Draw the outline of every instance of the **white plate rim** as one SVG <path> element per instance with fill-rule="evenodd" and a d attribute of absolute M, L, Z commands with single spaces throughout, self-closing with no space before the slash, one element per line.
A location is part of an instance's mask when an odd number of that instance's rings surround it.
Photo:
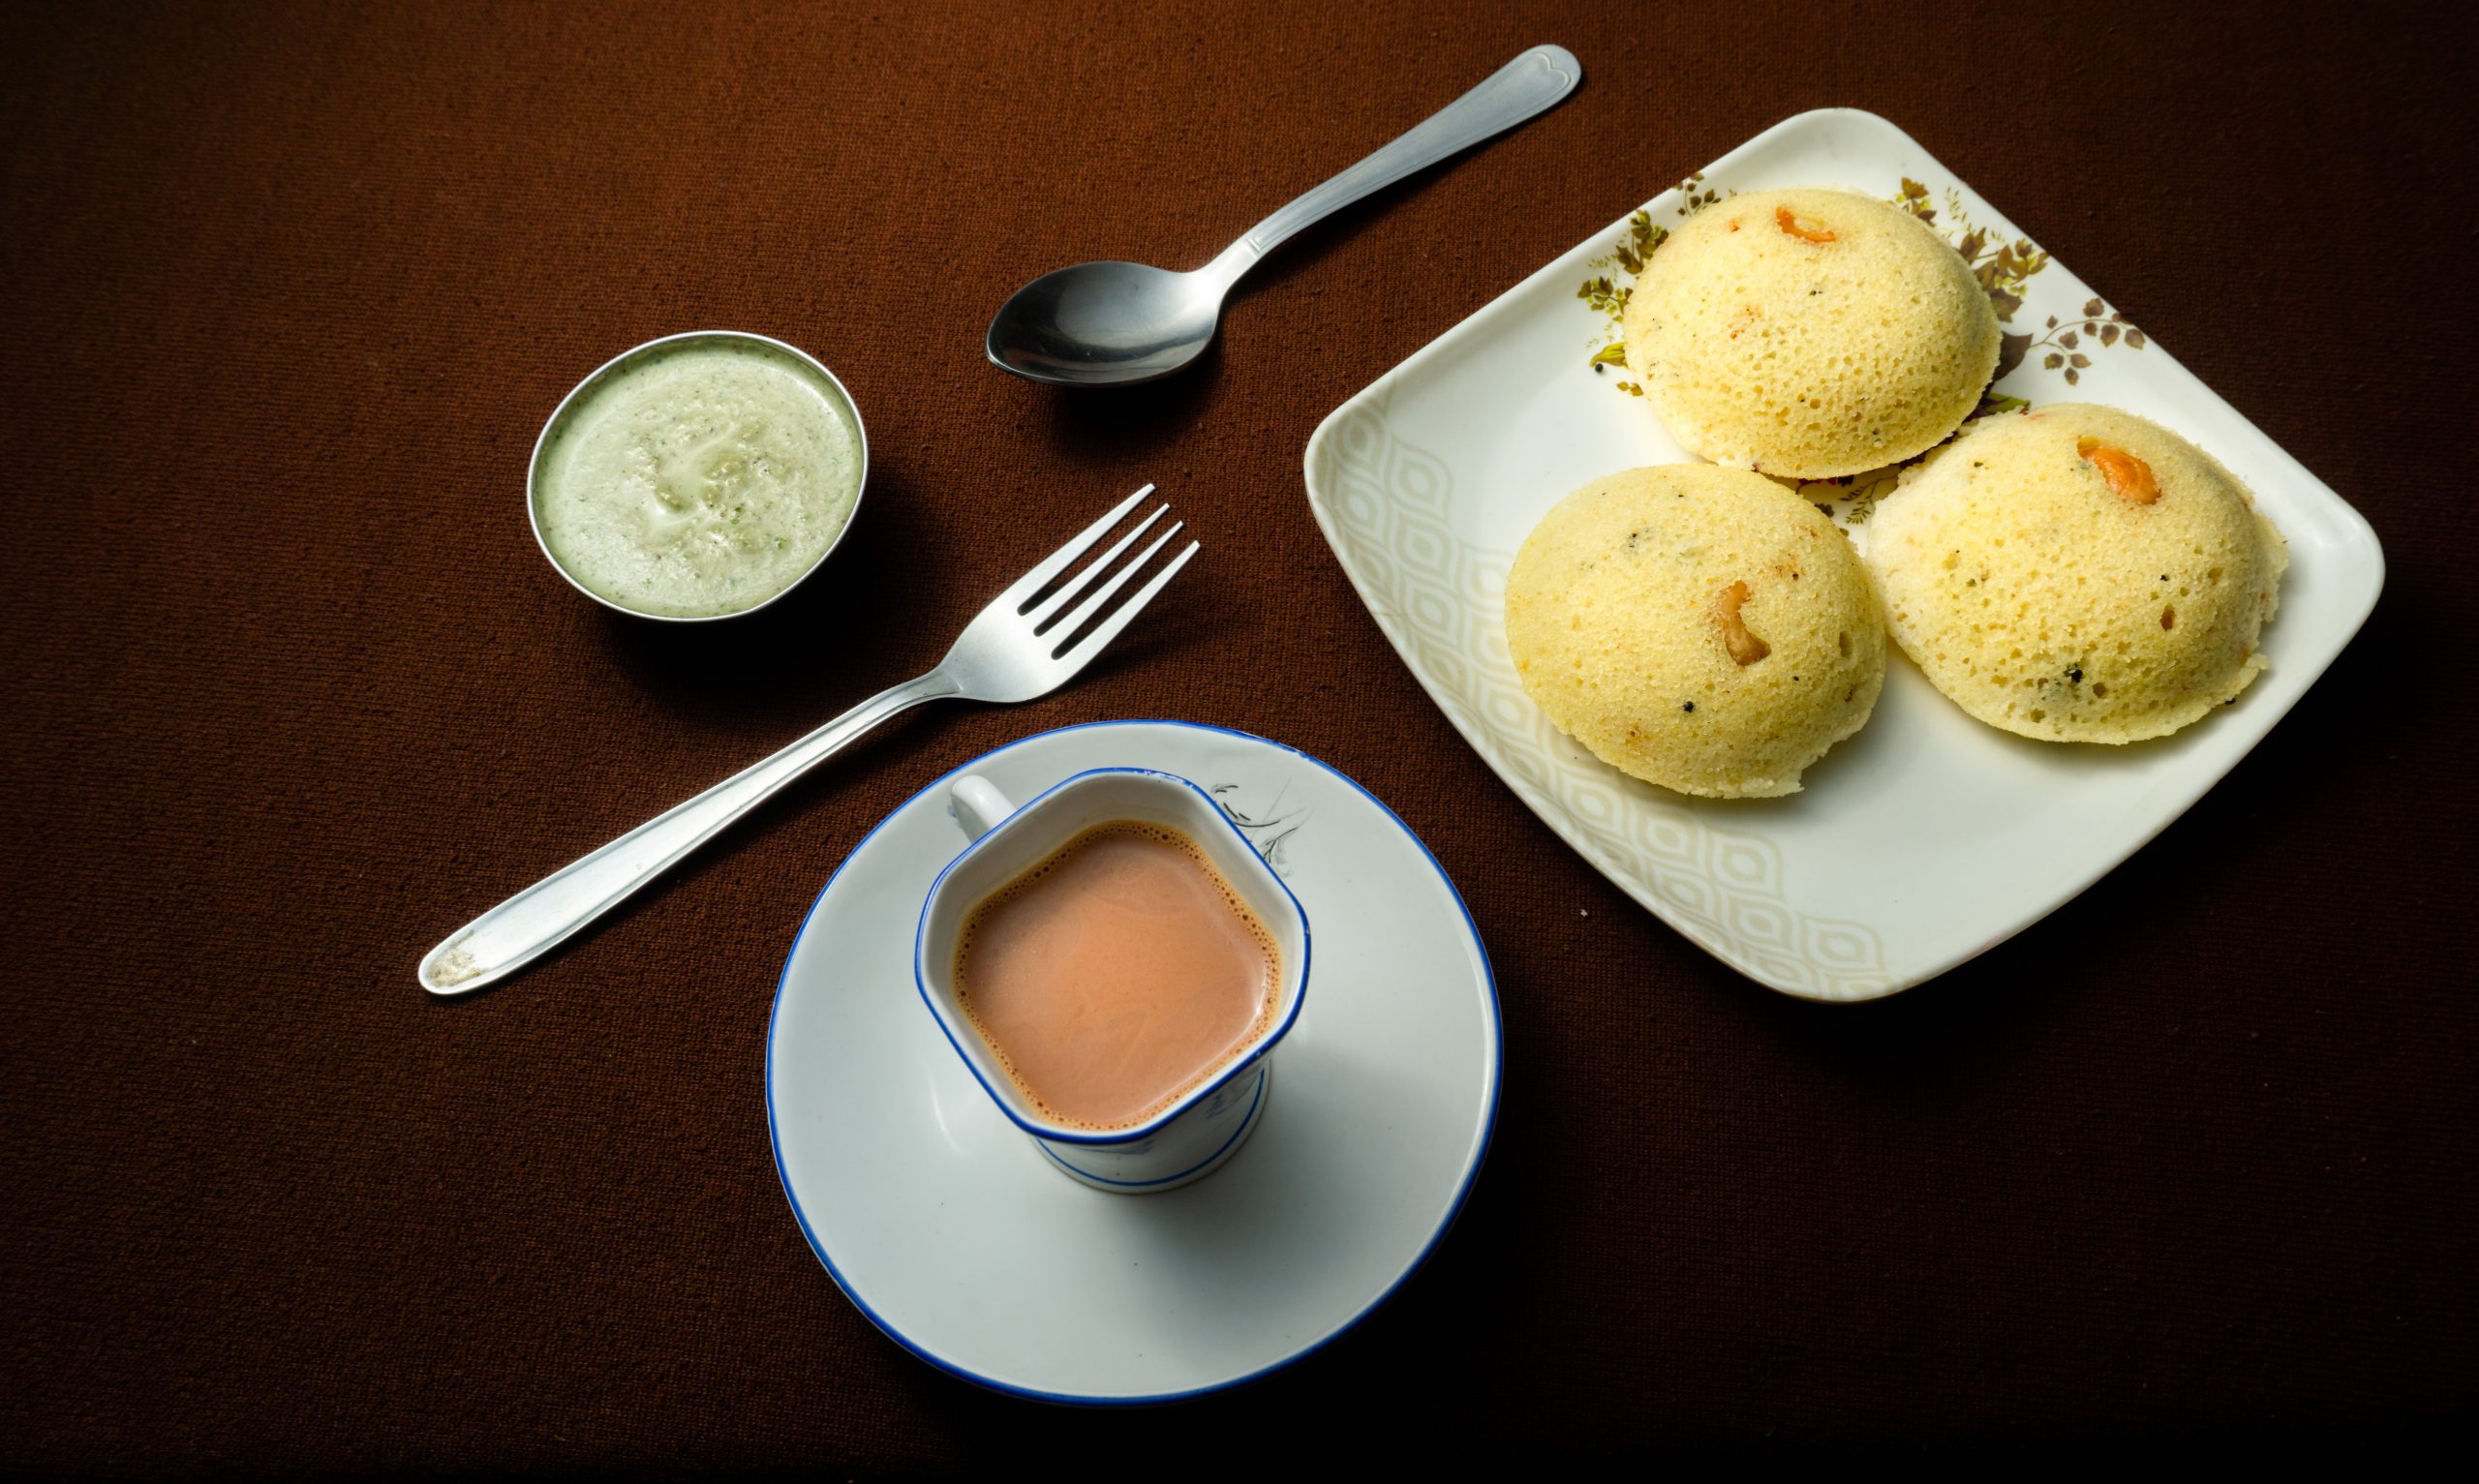
<path fill-rule="evenodd" d="M 1456 352 L 1464 339 L 1502 318 L 1524 313 L 1522 301 L 1548 280 L 1567 278 L 1627 227 L 1624 214 L 1608 227 L 1554 257 L 1390 368 L 1326 414 L 1302 449 L 1302 474 L 1313 517 L 1357 595 L 1401 661 L 1454 729 L 1511 791 L 1585 863 L 1676 932 L 1733 971 L 1774 992 L 1821 1004 L 1865 1003 L 1902 993 L 1996 948 L 2083 893 L 2183 816 L 2252 751 L 2325 672 L 2365 623 L 2383 589 L 2387 569 L 2381 542 L 2365 516 L 2153 340 L 2146 349 L 2225 409 L 2229 415 L 2297 470 L 2364 545 L 2370 563 L 2326 653 L 2309 663 L 2289 662 L 2303 678 L 2296 693 L 2278 704 L 2255 738 L 2220 761 L 2186 803 L 2126 837 L 2110 859 L 2083 878 L 2068 882 L 1974 948 L 1855 992 L 1824 992 L 1765 974 L 1743 953 L 1613 872 L 1588 846 L 1569 809 L 1503 770 L 1489 753 L 1478 717 L 1467 726 L 1458 698 L 1442 693 L 1442 680 L 1413 654 L 1408 638 L 1396 634 L 1384 618 L 1385 593 L 1375 591 L 1355 557 L 1356 543 L 1339 530 L 1318 469 L 1321 456 L 1344 420 L 1372 404 L 1386 405 L 1404 377 Z M 1825 106 L 1795 113 L 1766 128 L 1703 167 L 1699 175 L 1716 174 L 1790 132 L 1841 122 L 1884 131 L 1967 191 L 1970 186 L 1900 126 L 1869 109 Z M 1674 193 L 1668 188 L 1636 209 L 1657 208 Z"/>
<path fill-rule="evenodd" d="M 1378 796 L 1345 772 L 1291 744 L 1235 728 L 1178 719 L 1131 717 L 1074 723 L 1021 737 L 948 770 L 887 811 L 841 860 L 804 917 L 780 975 L 768 1020 L 763 1074 L 770 1149 L 780 1185 L 806 1242 L 844 1298 L 899 1348 L 941 1372 L 990 1391 L 1037 1402 L 1086 1408 L 1163 1406 L 1252 1385 L 1296 1366 L 1348 1337 L 1381 1310 L 1423 1270 L 1459 1220 L 1486 1164 L 1503 1100 L 1505 1058 L 1503 1009 L 1488 950 L 1463 895 L 1424 839 Z M 1173 1392 L 1127 1396 L 1045 1391 L 987 1377 L 938 1355 L 903 1333 L 855 1293 L 814 1229 L 789 1180 L 777 1115 L 775 1071 L 777 1029 L 792 964 L 834 885 L 872 839 L 907 809 L 953 779 L 997 756 L 1038 741 L 1086 730 L 1141 726 L 1169 726 L 1220 734 L 1280 749 L 1332 774 L 1375 805 L 1387 819 L 1419 848 L 1459 912 L 1481 968 L 1481 984 L 1487 1009 L 1488 1053 L 1484 1117 L 1463 1171 L 1441 1219 L 1407 1265 L 1383 1288 L 1334 1328 L 1270 1364 L 1227 1380 Z"/>

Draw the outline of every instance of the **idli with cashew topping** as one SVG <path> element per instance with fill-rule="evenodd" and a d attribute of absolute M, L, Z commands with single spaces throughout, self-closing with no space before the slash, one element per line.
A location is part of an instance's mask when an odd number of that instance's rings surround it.
<path fill-rule="evenodd" d="M 1910 459 L 1947 438 L 1977 406 L 1997 365 L 2001 335 L 1994 308 L 1960 254 L 1926 225 L 1893 205 L 1838 190 L 1784 190 L 1739 195 L 1699 209 L 1647 260 L 1631 289 L 1622 321 L 1628 367 L 1638 375 L 1647 401 L 1681 445 L 1704 459 L 1772 474 L 1819 480 L 1865 471 Z"/>
<path fill-rule="evenodd" d="M 1866 567 L 1876 583 L 1893 638 L 1941 691 L 1979 721 L 2035 740 L 2125 743 L 2175 733 L 2234 699 L 2265 669 L 2259 635 L 2276 611 L 2287 546 L 2236 475 L 2183 438 L 2139 416 L 2099 405 L 2066 404 L 1984 418 L 1874 507 Z"/>
<path fill-rule="evenodd" d="M 1720 798 L 1772 797 L 1798 791 L 1803 771 L 1867 721 L 1883 682 L 1887 642 L 1875 598 L 1850 543 L 1816 507 L 1760 474 L 1707 464 L 1630 469 L 1584 485 L 1554 507 L 1524 540 L 1508 578 L 1505 620 L 1510 651 L 1526 692 L 1555 725 L 1605 761 L 1637 777 L 1685 794 Z"/>

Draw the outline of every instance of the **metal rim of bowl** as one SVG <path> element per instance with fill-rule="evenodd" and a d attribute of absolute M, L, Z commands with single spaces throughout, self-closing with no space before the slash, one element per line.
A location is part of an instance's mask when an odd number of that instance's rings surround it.
<path fill-rule="evenodd" d="M 708 622 L 743 618 L 773 605 L 803 585 L 836 553 L 856 522 L 869 481 L 869 445 L 865 424 L 855 398 L 827 366 L 797 347 L 771 337 L 748 331 L 702 329 L 658 337 L 618 353 L 583 379 L 565 395 L 539 432 L 527 469 L 526 499 L 529 525 L 546 560 L 567 584 L 602 607 L 629 617 L 659 622 Z M 748 607 L 716 614 L 685 615 L 651 613 L 616 601 L 585 586 L 553 553 L 541 530 L 538 503 L 540 462 L 551 433 L 561 426 L 573 405 L 624 365 L 667 347 L 707 340 L 753 343 L 786 353 L 820 376 L 849 415 L 859 449 L 859 475 L 853 499 L 836 534 L 811 565 L 770 596 Z"/>

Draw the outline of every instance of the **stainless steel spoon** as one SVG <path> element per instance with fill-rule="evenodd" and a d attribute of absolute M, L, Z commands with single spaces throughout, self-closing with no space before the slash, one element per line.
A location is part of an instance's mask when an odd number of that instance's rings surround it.
<path fill-rule="evenodd" d="M 1280 208 L 1202 269 L 1182 273 L 1124 261 L 1097 261 L 1054 271 L 1022 288 L 999 309 L 987 333 L 987 354 L 995 366 L 1038 381 L 1074 386 L 1132 384 L 1160 379 L 1188 365 L 1212 342 L 1224 299 L 1246 271 L 1282 242 L 1347 204 L 1544 111 L 1564 98 L 1581 80 L 1580 65 L 1569 51 L 1552 44 L 1528 49 L 1469 92 L 1379 150 Z"/>

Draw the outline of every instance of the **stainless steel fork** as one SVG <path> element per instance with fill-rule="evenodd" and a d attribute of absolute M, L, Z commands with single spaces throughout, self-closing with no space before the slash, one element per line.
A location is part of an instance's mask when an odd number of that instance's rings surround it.
<path fill-rule="evenodd" d="M 744 815 L 874 725 L 917 704 L 950 698 L 1015 704 L 1047 694 L 1074 677 L 1119 633 L 1199 550 L 1192 540 L 1117 608 L 1093 622 L 1119 591 L 1180 532 L 1184 523 L 1175 522 L 1131 560 L 1118 560 L 1169 511 L 1162 504 L 1062 585 L 1056 580 L 1102 542 L 1155 488 L 1148 484 L 1025 574 L 971 620 L 940 663 L 927 674 L 873 696 L 799 741 L 526 889 L 452 934 L 421 959 L 417 974 L 423 988 L 442 997 L 472 992 L 507 977 L 585 926 Z"/>

